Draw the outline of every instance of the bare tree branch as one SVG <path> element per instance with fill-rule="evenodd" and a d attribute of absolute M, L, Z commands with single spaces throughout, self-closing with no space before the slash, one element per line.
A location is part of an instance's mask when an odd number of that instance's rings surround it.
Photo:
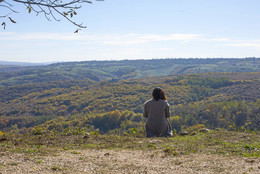
<path fill-rule="evenodd" d="M 6 17 L 13 12 L 14 13 L 19 13 L 11 8 L 14 7 L 9 3 L 2 0 L 0 0 L 0 2 L 1 4 L 1 2 L 7 4 L 5 5 L 0 4 L 0 8 L 1 9 L 2 8 L 6 8 L 11 11 L 11 12 L 5 15 L 1 16 L 0 17 L 1 18 L 5 18 Z"/>
<path fill-rule="evenodd" d="M 53 8 L 54 10 L 65 18 L 73 24 L 79 27 L 80 28 L 86 28 L 86 26 L 81 25 L 83 24 L 78 24 L 69 19 L 66 15 L 63 14 L 65 13 L 62 13 L 55 8 Z"/>
<path fill-rule="evenodd" d="M 88 4 L 92 4 L 92 0 L 72 0 L 68 1 L 56 0 L 11 0 L 14 2 L 10 3 L 9 3 L 4 0 L 0 0 L 0 11 L 4 8 L 9 9 L 10 13 L 2 15 L 0 13 L 0 18 L 4 18 L 8 17 L 11 13 L 19 13 L 15 10 L 15 4 L 24 4 L 26 7 L 29 13 L 33 12 L 37 14 L 35 15 L 43 14 L 47 20 L 49 20 L 53 19 L 57 21 L 61 21 L 57 17 L 57 16 L 61 16 L 74 25 L 80 28 L 86 28 L 86 26 L 81 23 L 78 23 L 73 20 L 73 16 L 77 15 L 77 14 L 76 10 L 81 9 L 83 5 Z M 97 1 L 104 1 L 102 0 L 94 0 Z"/>

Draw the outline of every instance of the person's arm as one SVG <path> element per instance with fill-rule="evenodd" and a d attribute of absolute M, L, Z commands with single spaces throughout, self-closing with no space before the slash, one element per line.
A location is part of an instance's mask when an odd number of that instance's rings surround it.
<path fill-rule="evenodd" d="M 148 113 L 146 103 L 144 106 L 144 110 L 143 115 L 145 118 L 148 118 Z"/>
<path fill-rule="evenodd" d="M 171 114 L 170 112 L 170 108 L 168 102 L 165 110 L 165 114 L 166 118 L 169 118 Z"/>

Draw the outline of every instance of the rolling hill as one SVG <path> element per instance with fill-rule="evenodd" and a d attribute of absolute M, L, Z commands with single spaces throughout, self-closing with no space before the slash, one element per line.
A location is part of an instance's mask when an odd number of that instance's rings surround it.
<path fill-rule="evenodd" d="M 211 128 L 224 128 L 228 129 L 231 124 L 235 129 L 245 125 L 252 130 L 259 130 L 260 120 L 259 112 L 260 100 L 260 72 L 255 73 L 217 73 L 195 74 L 176 76 L 153 77 L 138 79 L 118 80 L 116 81 L 112 80 L 96 82 L 91 80 L 74 80 L 50 82 L 46 82 L 34 84 L 22 84 L 0 88 L 0 97 L 1 101 L 0 116 L 0 129 L 5 131 L 10 130 L 28 128 L 43 124 L 49 129 L 58 129 L 61 131 L 66 128 L 87 127 L 90 129 L 99 129 L 103 132 L 107 132 L 116 129 L 126 130 L 132 127 L 140 127 L 139 123 L 144 121 L 142 117 L 143 103 L 151 97 L 151 92 L 154 87 L 161 86 L 167 93 L 169 103 L 172 114 L 171 120 L 173 128 L 178 131 L 197 124 L 203 124 Z"/>
<path fill-rule="evenodd" d="M 171 75 L 176 75 L 196 73 L 223 72 L 260 72 L 260 58 L 247 58 L 243 59 L 227 58 L 201 59 L 194 59 L 163 59 L 141 60 L 132 60 L 110 61 L 94 61 L 76 62 L 56 63 L 43 66 L 10 67 L 5 66 L 1 68 L 0 65 L 0 86 L 10 86 L 19 84 L 34 83 L 38 83 L 54 81 L 77 80 L 82 80 L 86 79 L 96 81 L 122 79 L 135 79 L 149 77 L 155 77 Z"/>
<path fill-rule="evenodd" d="M 84 172 L 93 173 L 125 173 L 129 172 L 136 173 L 170 172 L 183 173 L 221 173 L 225 172 L 242 173 L 259 173 L 259 165 L 260 99 L 260 76 L 259 59 L 250 58 L 246 59 L 182 59 L 99 61 L 58 63 L 44 66 L 26 66 L 6 65 L 0 66 L 0 170 L 5 173 L 26 173 L 31 172 L 46 173 L 69 172 L 80 173 Z M 166 91 L 167 99 L 170 105 L 171 116 L 169 120 L 174 131 L 173 138 L 145 138 L 145 132 L 144 128 L 145 120 L 142 115 L 144 102 L 151 98 L 152 89 L 159 86 Z M 184 135 L 185 130 L 188 134 Z"/>

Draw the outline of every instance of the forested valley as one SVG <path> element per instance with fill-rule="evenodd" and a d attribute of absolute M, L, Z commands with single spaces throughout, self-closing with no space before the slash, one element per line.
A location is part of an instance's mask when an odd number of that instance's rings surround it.
<path fill-rule="evenodd" d="M 150 64 L 139 64 L 140 68 L 134 67 L 134 61 L 93 62 L 99 67 L 93 71 L 88 67 L 86 62 L 54 64 L 35 69 L 31 67 L 14 70 L 10 70 L 0 73 L 1 78 L 0 97 L 1 106 L 0 111 L 0 131 L 5 132 L 16 132 L 23 133 L 49 130 L 66 134 L 76 134 L 80 132 L 88 132 L 95 131 L 101 133 L 116 133 L 123 134 L 143 131 L 145 120 L 142 115 L 144 102 L 151 98 L 151 93 L 154 87 L 161 87 L 165 89 L 171 112 L 170 122 L 176 134 L 185 129 L 191 131 L 199 128 L 206 127 L 210 129 L 221 129 L 260 132 L 260 82 L 259 59 L 242 59 L 236 62 L 232 59 L 234 66 L 246 66 L 249 71 L 245 69 L 234 72 L 230 64 L 224 66 L 219 66 L 220 60 L 210 59 L 187 59 L 186 65 L 178 68 L 166 68 L 166 64 L 155 70 L 152 65 L 173 61 L 180 61 L 183 65 L 185 60 L 150 60 Z M 228 68 L 221 72 L 206 72 L 207 67 L 215 67 Z M 201 73 L 194 72 L 194 66 L 198 72 L 198 67 L 205 67 Z M 197 61 L 197 65 L 192 65 L 193 69 L 186 68 Z M 183 73 L 172 73 L 181 69 Z M 223 58 L 222 62 L 229 61 Z M 130 63 L 126 68 L 126 62 Z M 208 66 L 209 61 L 212 65 Z M 136 76 L 139 71 L 139 77 Z"/>

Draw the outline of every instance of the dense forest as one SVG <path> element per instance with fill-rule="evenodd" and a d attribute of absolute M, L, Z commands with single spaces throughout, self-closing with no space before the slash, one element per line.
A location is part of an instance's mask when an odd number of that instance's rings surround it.
<path fill-rule="evenodd" d="M 19 70 L 0 73 L 1 78 L 0 97 L 1 106 L 0 111 L 0 131 L 18 131 L 22 133 L 37 128 L 69 133 L 76 132 L 80 130 L 91 131 L 98 131 L 102 133 L 124 133 L 143 128 L 145 121 L 142 115 L 144 102 L 151 98 L 151 93 L 154 87 L 162 87 L 166 92 L 171 112 L 170 121 L 175 132 L 200 127 L 206 127 L 211 129 L 222 128 L 232 130 L 241 130 L 260 131 L 260 72 L 244 72 L 242 71 L 259 71 L 259 59 L 249 59 L 188 59 L 184 64 L 184 59 L 180 59 L 126 61 L 75 62 L 54 64 L 37 68 L 31 67 Z M 241 65 L 241 69 L 235 69 L 242 72 L 230 73 L 193 73 L 199 66 L 207 68 L 206 72 L 210 69 L 208 64 L 215 64 L 216 71 L 220 68 L 233 71 L 231 67 Z M 182 64 L 183 75 L 171 75 L 167 73 L 177 74 L 181 72 L 179 68 L 165 68 L 171 65 L 170 62 Z M 137 75 L 135 71 L 139 71 L 143 75 Z M 101 78 L 95 79 L 99 74 Z M 130 74 L 135 74 L 132 79 Z M 156 72 L 155 66 L 159 67 Z M 243 69 L 245 65 L 248 69 Z M 166 70 L 161 72 L 162 68 Z M 159 76 L 164 74 L 168 76 Z M 230 62 L 225 65 L 226 61 Z M 95 71 L 90 70 L 92 67 Z"/>

